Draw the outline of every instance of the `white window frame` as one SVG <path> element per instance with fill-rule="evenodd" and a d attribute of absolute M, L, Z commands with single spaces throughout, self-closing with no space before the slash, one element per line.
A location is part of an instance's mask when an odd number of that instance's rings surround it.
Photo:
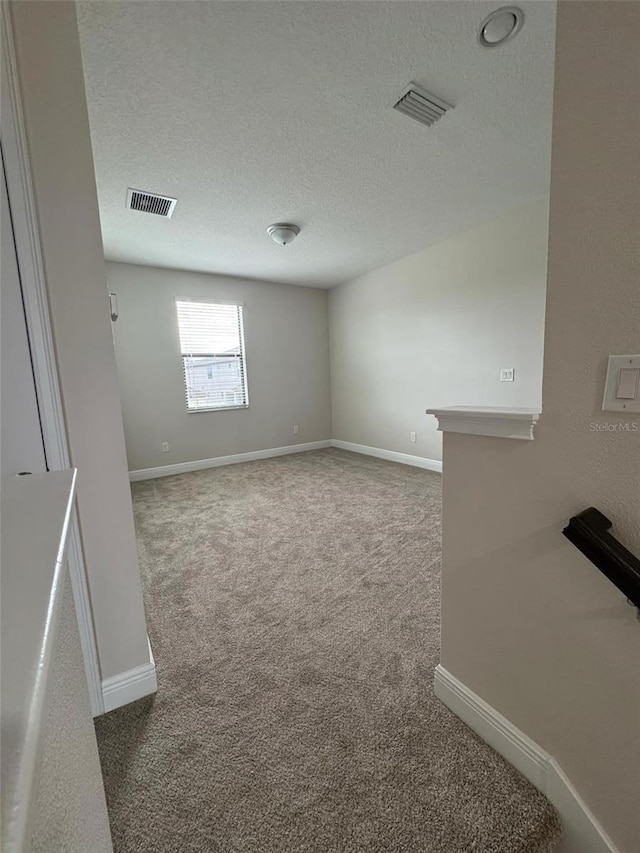
<path fill-rule="evenodd" d="M 174 299 L 176 314 L 176 322 L 179 356 L 181 362 L 185 400 L 185 406 L 187 414 L 195 414 L 231 411 L 236 410 L 245 410 L 249 408 L 249 387 L 248 370 L 245 341 L 245 324 L 246 312 L 244 302 L 228 299 L 221 299 L 208 297 L 188 296 L 176 295 Z M 239 326 L 240 334 L 240 344 L 244 381 L 244 390 L 245 404 L 196 408 L 189 408 L 188 403 L 186 379 L 184 367 L 184 355 L 182 351 L 177 305 L 178 302 L 184 302 L 205 303 L 219 305 L 229 305 L 240 309 L 241 314 Z"/>

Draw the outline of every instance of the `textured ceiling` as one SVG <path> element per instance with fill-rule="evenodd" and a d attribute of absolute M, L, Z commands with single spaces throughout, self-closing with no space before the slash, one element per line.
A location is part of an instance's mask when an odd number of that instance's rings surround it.
<path fill-rule="evenodd" d="M 496 49 L 482 49 L 476 42 L 478 23 L 500 3 L 481 0 L 438 2 L 290 2 L 286 0 L 225 2 L 103 2 L 79 2 L 78 11 L 105 249 L 108 259 L 316 286 L 330 286 L 414 252 L 547 192 L 549 177 L 555 2 L 520 2 L 527 18 L 516 39 Z M 391 105 L 411 79 L 456 106 L 430 129 L 391 109 Z M 172 220 L 125 210 L 127 186 L 178 197 Z M 283 249 L 267 238 L 266 227 L 276 221 L 295 221 L 302 229 L 296 241 Z"/>

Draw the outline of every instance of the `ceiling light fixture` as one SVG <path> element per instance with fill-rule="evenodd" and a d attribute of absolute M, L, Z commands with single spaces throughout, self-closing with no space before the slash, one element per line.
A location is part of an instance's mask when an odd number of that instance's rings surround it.
<path fill-rule="evenodd" d="M 498 46 L 513 38 L 522 28 L 524 21 L 524 13 L 518 7 L 504 7 L 494 11 L 485 18 L 481 24 L 478 35 L 478 41 L 481 46 L 490 48 Z"/>
<path fill-rule="evenodd" d="M 277 223 L 268 227 L 267 232 L 273 241 L 283 246 L 293 241 L 300 232 L 300 229 L 297 225 L 285 223 Z"/>

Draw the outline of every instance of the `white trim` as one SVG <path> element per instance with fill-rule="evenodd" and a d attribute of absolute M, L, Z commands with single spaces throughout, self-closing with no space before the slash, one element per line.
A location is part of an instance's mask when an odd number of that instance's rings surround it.
<path fill-rule="evenodd" d="M 149 637 L 147 633 L 147 641 L 149 656 L 149 660 L 151 664 L 155 667 L 155 660 L 151 645 Z"/>
<path fill-rule="evenodd" d="M 436 696 L 485 741 L 546 795 L 559 812 L 563 826 L 562 840 L 556 849 L 557 853 L 620 853 L 615 846 L 555 759 L 440 665 L 435 670 L 434 689 Z"/>
<path fill-rule="evenodd" d="M 2 143 L 24 302 L 47 462 L 48 470 L 61 470 L 71 467 L 48 305 L 47 291 L 26 137 L 13 39 L 13 33 L 9 3 L 1 2 L 3 72 L 2 77 L 2 103 L 9 106 L 2 114 Z M 69 538 L 68 561 L 91 705 L 94 716 L 102 712 L 101 677 L 78 521 L 74 511 Z"/>
<path fill-rule="evenodd" d="M 103 704 L 105 713 L 157 692 L 158 687 L 155 663 L 149 645 L 149 650 L 151 658 L 148 663 L 103 680 L 102 685 Z"/>
<path fill-rule="evenodd" d="M 192 472 L 217 467 L 321 449 L 329 447 L 333 447 L 438 472 L 442 472 L 442 462 L 422 457 L 332 439 L 230 455 L 145 469 L 133 470 L 129 472 L 130 481 L 137 481 Z"/>
<path fill-rule="evenodd" d="M 202 408 L 186 408 L 187 415 L 188 414 L 209 413 L 223 411 L 229 411 L 249 408 L 249 403 L 239 405 Z"/>
<path fill-rule="evenodd" d="M 333 447 L 386 460 L 434 471 L 438 472 L 442 472 L 442 463 L 441 461 L 394 451 L 367 446 L 335 439 L 330 443 Z"/>
<path fill-rule="evenodd" d="M 533 431 L 540 415 L 539 409 L 525 407 L 517 408 L 453 406 L 444 408 L 426 410 L 427 414 L 435 415 L 438 420 L 438 429 L 443 432 L 451 432 L 525 440 L 534 440 Z"/>
<path fill-rule="evenodd" d="M 190 297 L 177 295 L 174 298 L 174 302 L 192 302 L 199 303 L 199 302 L 224 305 L 230 305 L 243 308 L 246 308 L 246 302 L 232 299 L 227 300 L 213 297 L 197 296 Z"/>
<path fill-rule="evenodd" d="M 544 791 L 550 757 L 534 742 L 441 666 L 437 665 L 433 682 L 435 694 L 485 741 L 498 752 L 539 789 Z"/>
<path fill-rule="evenodd" d="M 192 472 L 217 467 L 309 451 L 330 447 L 332 445 L 331 440 L 324 440 L 295 445 L 242 453 L 162 466 L 154 468 L 133 470 L 129 472 L 130 481 L 137 481 Z"/>
<path fill-rule="evenodd" d="M 66 434 L 60 395 L 52 334 L 50 324 L 46 283 L 35 203 L 35 196 L 32 183 L 13 41 L 9 3 L 2 2 L 3 53 L 4 63 L 2 102 L 11 108 L 2 113 L 2 142 L 11 210 L 31 348 L 33 355 L 33 366 L 38 394 L 38 403 L 44 435 L 46 456 L 50 467 L 57 469 L 70 467 L 67 449 Z"/>

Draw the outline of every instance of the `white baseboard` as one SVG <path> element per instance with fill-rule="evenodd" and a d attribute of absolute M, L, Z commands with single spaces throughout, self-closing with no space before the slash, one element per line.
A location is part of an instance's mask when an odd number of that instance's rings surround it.
<path fill-rule="evenodd" d="M 563 826 L 563 837 L 555 853 L 618 853 L 617 849 L 559 765 L 556 760 L 493 708 L 440 665 L 435 671 L 434 690 L 439 699 L 446 705 L 487 743 L 517 769 L 534 785 L 543 792 L 559 812 Z"/>
<path fill-rule="evenodd" d="M 146 469 L 133 470 L 129 472 L 129 481 L 136 481 L 162 477 L 191 472 L 227 465 L 252 461 L 315 450 L 329 447 L 333 444 L 330 439 L 320 441 L 303 443 L 295 445 L 248 452 L 182 463 L 173 464 Z"/>
<path fill-rule="evenodd" d="M 129 472 L 130 482 L 187 473 L 216 467 L 298 453 L 330 447 L 334 447 L 395 462 L 438 472 L 442 472 L 442 461 L 435 460 L 334 439 L 319 441 L 211 458 L 144 469 L 133 470 Z"/>
<path fill-rule="evenodd" d="M 442 472 L 442 463 L 441 461 L 394 451 L 387 450 L 335 439 L 330 443 L 333 447 L 382 459 L 421 468 L 438 472 Z"/>
<path fill-rule="evenodd" d="M 147 637 L 149 650 L 149 662 L 140 666 L 103 680 L 102 687 L 103 704 L 105 713 L 156 692 L 158 688 L 155 663 L 150 643 Z"/>

